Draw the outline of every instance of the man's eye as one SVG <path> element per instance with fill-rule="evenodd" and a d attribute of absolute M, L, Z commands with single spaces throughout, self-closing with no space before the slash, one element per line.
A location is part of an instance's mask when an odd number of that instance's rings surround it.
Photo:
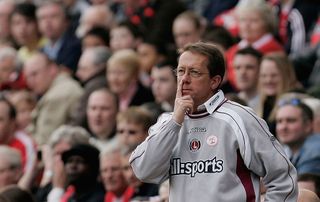
<path fill-rule="evenodd" d="M 190 75 L 195 76 L 199 76 L 200 73 L 198 71 L 192 70 L 190 71 Z"/>

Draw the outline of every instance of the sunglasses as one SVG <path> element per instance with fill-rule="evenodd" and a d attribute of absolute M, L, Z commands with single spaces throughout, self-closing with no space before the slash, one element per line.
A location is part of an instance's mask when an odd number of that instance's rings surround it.
<path fill-rule="evenodd" d="M 278 107 L 281 107 L 287 105 L 291 105 L 296 106 L 301 104 L 303 102 L 299 99 L 297 98 L 294 98 L 290 99 L 283 99 L 278 101 Z"/>

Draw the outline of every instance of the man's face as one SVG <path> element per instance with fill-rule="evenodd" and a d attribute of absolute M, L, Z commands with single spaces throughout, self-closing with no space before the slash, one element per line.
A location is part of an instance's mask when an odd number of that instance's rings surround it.
<path fill-rule="evenodd" d="M 81 80 L 79 81 L 83 82 L 87 81 L 90 78 L 97 72 L 98 68 L 94 67 L 93 60 L 93 55 L 88 52 L 84 52 L 80 58 L 78 66 L 76 73 L 76 76 Z"/>
<path fill-rule="evenodd" d="M 139 187 L 142 183 L 135 175 L 129 163 L 129 159 L 130 155 L 125 155 L 127 156 L 122 156 L 122 167 L 124 175 L 126 180 L 129 185 L 135 188 Z"/>
<path fill-rule="evenodd" d="M 89 173 L 90 171 L 88 163 L 86 162 L 84 158 L 78 155 L 73 155 L 75 156 L 70 156 L 65 163 L 65 169 L 69 183 L 73 183 L 78 181 L 79 180 L 83 177 L 89 176 Z"/>
<path fill-rule="evenodd" d="M 110 47 L 112 51 L 116 51 L 126 49 L 131 49 L 135 48 L 137 44 L 136 40 L 133 35 L 129 30 L 128 28 L 124 27 L 116 27 L 112 29 L 110 33 Z"/>
<path fill-rule="evenodd" d="M 240 91 L 251 91 L 256 89 L 257 87 L 258 80 L 259 76 L 259 63 L 257 59 L 253 56 L 248 54 L 246 55 L 239 54 L 235 56 L 234 61 L 234 65 L 236 80 L 237 86 Z"/>
<path fill-rule="evenodd" d="M 24 72 L 26 79 L 28 85 L 33 92 L 39 95 L 43 95 L 47 90 L 51 84 L 53 78 L 51 77 L 50 72 L 51 67 L 48 66 L 52 64 L 50 64 L 46 61 L 44 57 L 40 55 L 35 55 L 25 62 L 24 68 Z"/>
<path fill-rule="evenodd" d="M 10 76 L 12 75 L 15 70 L 15 62 L 13 58 L 8 57 L 6 58 L 2 58 L 4 59 L 0 60 L 0 84 L 11 81 L 10 80 Z"/>
<path fill-rule="evenodd" d="M 66 18 L 61 7 L 55 4 L 50 4 L 39 8 L 37 12 L 37 17 L 40 31 L 43 35 L 51 40 L 56 40 L 60 38 L 64 32 L 67 26 Z"/>
<path fill-rule="evenodd" d="M 9 161 L 8 156 L 1 156 L 0 159 L 0 188 L 3 188 L 9 185 L 16 184 L 17 184 L 20 177 L 21 177 L 22 171 L 20 168 L 15 168 L 10 165 Z"/>
<path fill-rule="evenodd" d="M 173 104 L 175 98 L 177 86 L 177 81 L 174 74 L 173 73 L 172 69 L 169 67 L 158 68 L 154 67 L 152 70 L 151 75 L 153 81 L 152 84 L 152 91 L 155 98 L 158 103 L 169 102 L 167 103 Z"/>
<path fill-rule="evenodd" d="M 16 14 L 13 15 L 11 19 L 11 31 L 14 38 L 17 43 L 22 46 L 27 45 L 36 41 L 37 41 L 38 37 L 38 30 L 36 21 L 31 20 L 24 16 L 16 13 Z"/>
<path fill-rule="evenodd" d="M 111 154 L 105 155 L 101 158 L 100 163 L 100 172 L 102 179 L 102 181 L 104 185 L 106 190 L 117 193 L 122 192 L 127 185 L 127 183 L 124 176 L 122 168 L 121 158 L 120 154 L 116 153 L 117 154 Z"/>
<path fill-rule="evenodd" d="M 0 101 L 0 143 L 2 144 L 6 142 L 3 142 L 7 140 L 9 136 L 13 135 L 14 128 L 15 122 L 13 119 L 10 119 L 9 114 L 9 107 L 7 103 L 2 101 Z"/>
<path fill-rule="evenodd" d="M 221 81 L 216 79 L 217 77 L 210 78 L 209 71 L 207 67 L 208 61 L 206 56 L 188 51 L 185 51 L 180 57 L 178 63 L 178 71 L 180 69 L 185 71 L 185 74 L 181 76 L 178 76 L 178 84 L 182 83 L 182 95 L 190 95 L 193 99 L 195 106 L 196 107 L 202 104 L 210 98 L 214 93 L 216 89 L 219 85 Z M 190 71 L 196 71 L 200 73 L 199 77 L 193 77 L 190 75 Z"/>
<path fill-rule="evenodd" d="M 106 134 L 107 131 L 109 131 L 115 127 L 115 119 L 117 111 L 115 98 L 110 94 L 104 91 L 97 91 L 92 93 L 89 97 L 87 107 L 87 113 L 88 123 L 90 130 L 99 138 L 104 139 L 111 134 Z"/>
<path fill-rule="evenodd" d="M 282 144 L 286 144 L 289 146 L 298 144 L 302 142 L 311 132 L 312 128 L 312 124 L 310 121 L 308 122 L 303 121 L 301 109 L 295 106 L 291 105 L 286 105 L 279 108 L 276 114 L 276 128 L 277 136 Z"/>
<path fill-rule="evenodd" d="M 132 123 L 134 122 L 129 122 L 125 120 L 123 120 L 117 122 L 117 135 L 119 138 L 121 143 L 125 146 L 131 148 L 136 146 L 142 142 L 144 141 L 147 136 L 148 135 L 147 130 L 144 129 L 142 124 Z"/>
<path fill-rule="evenodd" d="M 182 48 L 183 47 L 187 44 L 196 42 L 200 40 L 200 30 L 197 30 L 197 29 L 193 23 L 189 20 L 184 18 L 178 18 L 180 19 L 176 19 L 173 24 L 173 36 L 174 34 L 175 43 L 178 48 Z"/>

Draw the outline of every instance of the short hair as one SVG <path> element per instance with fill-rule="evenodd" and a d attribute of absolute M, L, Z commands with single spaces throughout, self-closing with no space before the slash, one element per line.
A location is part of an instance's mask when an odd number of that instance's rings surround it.
<path fill-rule="evenodd" d="M 153 123 L 153 119 L 152 114 L 142 107 L 132 106 L 134 107 L 130 107 L 127 109 L 118 113 L 117 118 L 117 123 L 120 122 L 125 121 L 143 126 L 144 130 L 147 131 L 152 124 Z"/>
<path fill-rule="evenodd" d="M 130 49 L 124 49 L 116 52 L 110 57 L 107 63 L 107 67 L 108 66 L 111 64 L 117 63 L 118 64 L 124 65 L 130 73 L 131 75 L 138 76 L 139 71 L 140 67 L 140 61 L 137 53 L 134 51 Z"/>
<path fill-rule="evenodd" d="M 94 93 L 97 92 L 103 92 L 112 96 L 114 100 L 115 104 L 115 107 L 118 112 L 119 108 L 119 100 L 118 95 L 111 91 L 109 88 L 105 87 L 99 87 L 95 89 L 89 94 L 89 97 Z M 87 99 L 89 100 L 89 98 Z"/>
<path fill-rule="evenodd" d="M 13 15 L 18 14 L 23 16 L 29 20 L 36 22 L 37 22 L 36 13 L 36 6 L 32 3 L 27 2 L 23 2 L 16 5 L 11 15 L 11 19 Z"/>
<path fill-rule="evenodd" d="M 182 19 L 186 19 L 187 21 L 192 22 L 192 23 L 195 27 L 196 30 L 198 30 L 202 29 L 201 16 L 196 13 L 193 11 L 188 10 L 186 11 L 181 13 L 173 20 L 176 21 Z"/>
<path fill-rule="evenodd" d="M 313 112 L 311 108 L 300 100 L 301 99 L 294 98 L 292 99 L 287 100 L 285 99 L 280 99 L 278 102 L 278 104 L 277 109 L 278 109 L 284 106 L 290 105 L 296 107 L 300 109 L 302 114 L 302 118 L 304 122 L 312 122 L 313 120 Z"/>
<path fill-rule="evenodd" d="M 85 129 L 79 126 L 63 125 L 54 130 L 50 138 L 49 143 L 49 144 L 51 147 L 52 148 L 63 140 L 67 142 L 71 145 L 85 144 L 89 144 L 90 135 L 88 131 Z"/>
<path fill-rule="evenodd" d="M 6 145 L 0 145 L 0 154 L 3 156 L 1 157 L 5 156 L 9 164 L 10 168 L 22 168 L 22 159 L 21 155 L 19 151 L 13 148 Z"/>
<path fill-rule="evenodd" d="M 131 21 L 125 20 L 120 22 L 115 26 L 111 29 L 116 28 L 124 27 L 127 28 L 134 37 L 135 38 L 143 38 L 143 31 L 141 26 L 133 24 Z"/>
<path fill-rule="evenodd" d="M 207 67 L 209 71 L 211 77 L 218 75 L 223 79 L 225 72 L 225 62 L 224 57 L 218 46 L 215 45 L 211 43 L 200 42 L 196 42 L 196 43 L 187 44 L 186 46 L 179 51 L 181 56 L 182 53 L 189 51 L 193 53 L 202 54 L 200 55 L 206 56 L 208 60 L 208 64 Z"/>
<path fill-rule="evenodd" d="M 266 30 L 271 33 L 275 33 L 276 32 L 277 24 L 277 20 L 276 16 L 271 7 L 265 0 L 240 0 L 236 6 L 235 11 L 237 15 L 241 15 L 241 14 L 250 12 L 254 11 L 258 12 L 261 16 L 266 26 Z"/>
<path fill-rule="evenodd" d="M 28 191 L 21 188 L 17 185 L 11 185 L 7 186 L 0 191 L 0 202 L 35 202 L 35 200 L 31 192 Z"/>
<path fill-rule="evenodd" d="M 65 5 L 61 3 L 61 0 L 43 0 L 39 2 L 38 5 L 37 11 L 43 7 L 54 5 L 54 6 L 58 6 L 61 10 L 63 15 L 64 15 L 66 20 L 70 20 L 71 19 L 71 15 L 70 15 L 66 6 L 63 6 Z"/>
<path fill-rule="evenodd" d="M 236 53 L 236 55 L 249 55 L 255 57 L 258 61 L 259 65 L 263 56 L 263 54 L 261 52 L 254 48 L 250 46 L 247 47 L 243 48 L 238 50 Z"/>
<path fill-rule="evenodd" d="M 85 34 L 82 38 L 82 40 L 86 37 L 91 36 L 95 36 L 103 40 L 104 44 L 107 46 L 109 46 L 110 37 L 109 30 L 106 29 L 106 28 L 98 26 L 96 26 L 92 28 L 87 32 Z"/>
<path fill-rule="evenodd" d="M 316 195 L 317 194 L 319 198 L 320 196 L 320 175 L 315 173 L 302 173 L 304 174 L 299 174 L 298 177 L 297 181 L 299 182 L 303 181 L 307 181 L 310 182 L 308 181 L 314 182 L 316 191 Z"/>

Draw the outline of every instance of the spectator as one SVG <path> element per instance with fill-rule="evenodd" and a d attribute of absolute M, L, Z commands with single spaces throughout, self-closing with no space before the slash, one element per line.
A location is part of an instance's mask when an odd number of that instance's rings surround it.
<path fill-rule="evenodd" d="M 151 90 L 147 89 L 140 83 L 138 78 L 139 72 L 139 59 L 137 54 L 132 50 L 124 50 L 118 51 L 111 56 L 107 63 L 107 71 L 106 75 L 109 88 L 119 97 L 119 107 L 120 111 L 127 109 L 130 106 L 135 106 L 140 105 L 146 102 L 149 102 L 154 100 Z"/>
<path fill-rule="evenodd" d="M 0 173 L 0 189 L 2 189 L 9 185 L 18 184 L 19 181 L 23 174 L 23 168 L 21 154 L 17 150 L 5 145 L 0 145 L 0 166 L 1 164 Z"/>
<path fill-rule="evenodd" d="M 39 25 L 39 29 L 42 35 L 48 39 L 48 43 L 44 46 L 43 51 L 50 59 L 54 61 L 65 69 L 73 74 L 76 70 L 78 61 L 80 57 L 81 53 L 81 44 L 79 39 L 75 37 L 70 25 L 68 16 L 66 10 L 60 2 L 50 1 L 43 1 L 38 8 L 36 13 Z"/>
<path fill-rule="evenodd" d="M 121 149 L 122 148 L 126 148 L 127 150 L 131 150 L 135 149 L 137 145 L 144 141 L 148 134 L 148 130 L 149 128 L 152 124 L 152 117 L 150 113 L 145 109 L 141 107 L 130 107 L 126 110 L 118 113 L 117 116 L 117 135 L 119 139 Z"/>
<path fill-rule="evenodd" d="M 172 111 L 173 109 L 176 91 L 177 84 L 177 80 L 175 75 L 173 71 L 176 67 L 177 65 L 175 60 L 173 59 L 172 61 L 168 60 L 162 61 L 164 62 L 159 63 L 152 68 L 151 76 L 153 81 L 151 86 L 153 95 L 154 95 L 156 102 L 161 105 L 161 108 L 165 111 Z"/>
<path fill-rule="evenodd" d="M 37 101 L 36 96 L 31 92 L 26 90 L 22 90 L 20 91 L 14 92 L 10 97 L 10 101 L 11 101 L 16 111 L 16 120 L 17 128 L 20 130 L 26 130 L 27 126 L 31 124 L 32 117 L 31 114 L 37 103 Z"/>
<path fill-rule="evenodd" d="M 320 174 L 320 152 L 319 148 L 320 140 L 320 134 L 313 134 L 313 127 L 312 123 L 313 119 L 313 115 L 312 110 L 298 99 L 294 99 L 288 100 L 284 99 L 279 101 L 278 107 L 276 111 L 276 128 L 277 136 L 279 140 L 283 145 L 287 146 L 287 154 L 290 158 L 291 161 L 297 170 L 298 174 L 309 173 L 313 173 Z"/>
<path fill-rule="evenodd" d="M 113 23 L 113 15 L 109 8 L 109 7 L 106 6 L 92 5 L 83 12 L 80 19 L 80 23 L 76 31 L 77 37 L 81 38 L 90 30 L 95 27 L 101 27 L 105 29 L 109 30 Z"/>
<path fill-rule="evenodd" d="M 82 95 L 83 93 L 81 86 L 66 73 L 59 68 L 57 64 L 53 62 L 43 53 L 37 53 L 27 60 L 24 66 L 24 71 L 28 85 L 33 92 L 38 96 L 41 97 L 37 104 L 32 116 L 33 116 L 32 123 L 28 129 L 39 145 L 46 143 L 52 133 L 57 127 L 70 121 L 70 114 L 72 109 Z"/>
<path fill-rule="evenodd" d="M 272 53 L 264 56 L 262 59 L 260 66 L 259 80 L 258 87 L 260 95 L 260 100 L 257 114 L 265 120 L 268 124 L 272 133 L 275 134 L 275 107 L 278 100 L 281 95 L 291 90 L 296 89 L 300 87 L 298 82 L 297 82 L 295 73 L 293 69 L 292 65 L 286 55 L 278 53 Z"/>
<path fill-rule="evenodd" d="M 15 6 L 15 1 L 13 0 L 4 0 L 0 1 L 0 28 L 1 26 L 0 33 L 0 44 L 9 45 L 14 45 L 11 37 L 10 26 L 10 16 Z"/>
<path fill-rule="evenodd" d="M 119 23 L 111 28 L 110 33 L 110 47 L 113 52 L 114 52 L 125 49 L 131 49 L 135 50 L 142 39 L 142 30 L 137 26 L 128 21 L 124 21 Z"/>
<path fill-rule="evenodd" d="M 103 201 L 105 192 L 103 186 L 98 182 L 99 168 L 99 150 L 93 146 L 86 144 L 79 144 L 66 151 L 62 153 L 62 158 L 64 165 L 64 171 L 66 174 L 66 179 L 67 187 L 62 196 L 61 197 L 61 202 L 66 201 L 82 202 L 80 201 L 92 202 Z M 49 194 L 48 198 L 48 202 L 55 202 L 58 200 L 51 200 L 53 196 Z"/>
<path fill-rule="evenodd" d="M 318 198 L 320 195 L 320 175 L 318 174 L 307 173 L 299 175 L 298 176 L 298 183 L 299 189 L 307 189 L 317 194 Z"/>
<path fill-rule="evenodd" d="M 107 202 L 115 202 L 120 200 L 124 202 L 129 202 L 131 198 L 132 198 L 134 193 L 134 189 L 131 187 L 129 187 L 126 181 L 125 177 L 123 173 L 121 161 L 121 154 L 119 150 L 117 149 L 114 149 L 110 150 L 106 150 L 101 153 L 100 158 L 100 172 L 101 178 L 105 188 L 105 190 L 107 190 L 104 201 Z"/>
<path fill-rule="evenodd" d="M 264 0 L 240 0 L 235 9 L 235 11 L 239 24 L 239 33 L 241 40 L 240 42 L 234 45 L 226 51 L 227 69 L 228 79 L 235 88 L 235 81 L 233 65 L 234 56 L 237 50 L 250 46 L 254 48 L 264 54 L 272 52 L 284 52 L 282 45 L 275 39 L 273 35 L 276 30 L 276 17 L 268 3 Z"/>
<path fill-rule="evenodd" d="M 249 47 L 242 49 L 238 50 L 234 58 L 233 65 L 235 74 L 236 84 L 239 90 L 238 94 L 239 98 L 243 99 L 247 104 L 247 105 L 253 109 L 257 112 L 259 103 L 258 83 L 259 77 L 259 68 L 262 56 L 262 54 L 256 50 L 251 47 Z"/>
<path fill-rule="evenodd" d="M 14 185 L 10 185 L 0 191 L 0 202 L 35 202 L 35 200 L 33 196 L 29 191 L 23 190 L 23 189 L 19 187 Z"/>
<path fill-rule="evenodd" d="M 311 108 L 313 112 L 313 129 L 314 133 L 319 133 L 320 135 L 320 99 L 311 97 L 309 98 L 305 98 L 304 97 L 303 102 Z"/>
<path fill-rule="evenodd" d="M 95 27 L 91 29 L 82 37 L 82 49 L 83 51 L 88 48 L 92 47 L 96 47 L 101 46 L 109 48 L 109 41 L 110 39 L 109 34 L 109 30 L 106 29 L 102 27 Z"/>
<path fill-rule="evenodd" d="M 14 40 L 18 45 L 20 47 L 18 52 L 19 58 L 22 62 L 25 62 L 27 58 L 28 58 L 34 53 L 44 46 L 47 41 L 43 38 L 42 38 L 38 28 L 38 24 L 36 16 L 36 7 L 33 3 L 29 3 L 25 2 L 25 3 L 18 3 L 13 11 L 10 19 L 12 36 Z"/>
<path fill-rule="evenodd" d="M 4 47 L 0 48 L 0 90 L 13 90 L 26 89 L 27 85 L 23 74 L 21 71 L 20 62 L 18 55 L 15 49 L 11 47 Z"/>
<path fill-rule="evenodd" d="M 174 36 L 175 42 L 177 48 L 183 48 L 186 44 L 200 41 L 200 39 L 205 29 L 205 26 L 202 18 L 192 11 L 185 11 L 177 16 L 174 20 L 172 30 Z"/>
<path fill-rule="evenodd" d="M 152 67 L 158 63 L 159 63 L 165 59 L 167 54 L 168 54 L 165 47 L 164 46 L 164 42 L 158 39 L 145 39 L 138 45 L 137 50 L 138 56 L 139 54 L 140 68 L 139 79 L 144 86 L 148 88 L 149 88 L 151 84 L 151 80 L 150 76 Z"/>
<path fill-rule="evenodd" d="M 88 49 L 83 52 L 80 58 L 76 75 L 80 81 L 84 89 L 84 93 L 80 99 L 78 104 L 75 108 L 75 111 L 73 117 L 75 124 L 81 125 L 85 124 L 86 107 L 89 95 L 95 90 L 99 88 L 106 87 L 107 85 L 105 73 L 106 71 L 105 65 L 111 54 L 107 48 L 103 47 L 94 47 Z"/>
<path fill-rule="evenodd" d="M 36 193 L 36 198 L 38 202 L 47 201 L 47 197 L 49 193 L 53 187 L 59 187 L 64 188 L 65 182 L 65 173 L 63 170 L 63 163 L 61 158 L 61 154 L 76 145 L 81 144 L 89 144 L 90 139 L 90 135 L 84 128 L 77 126 L 62 125 L 55 130 L 50 137 L 48 144 L 41 147 L 41 157 L 40 162 L 44 164 L 43 173 L 40 184 Z M 60 189 L 60 193 L 64 191 Z"/>
<path fill-rule="evenodd" d="M 320 202 L 320 200 L 314 192 L 304 189 L 300 189 L 302 190 L 299 190 L 299 194 L 298 201 L 296 202 Z"/>

